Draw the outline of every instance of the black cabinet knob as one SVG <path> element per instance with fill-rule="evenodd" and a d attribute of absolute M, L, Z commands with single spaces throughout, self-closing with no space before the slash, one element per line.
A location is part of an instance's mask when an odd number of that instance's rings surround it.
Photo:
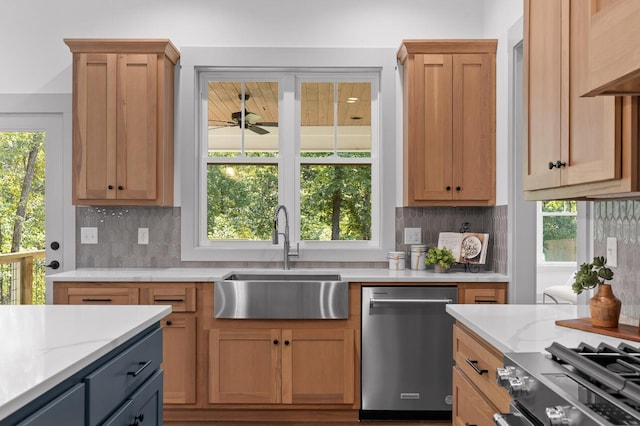
<path fill-rule="evenodd" d="M 448 191 L 452 190 L 451 189 L 451 186 L 447 186 L 446 189 Z"/>
<path fill-rule="evenodd" d="M 549 162 L 548 165 L 548 167 L 551 171 L 555 166 L 555 164 L 553 162 Z"/>
<path fill-rule="evenodd" d="M 456 189 L 456 191 L 461 191 L 461 187 L 459 186 L 457 186 Z"/>
<path fill-rule="evenodd" d="M 172 321 L 168 320 L 167 319 L 166 324 L 167 326 L 171 326 L 172 325 Z"/>
<path fill-rule="evenodd" d="M 273 342 L 274 345 L 278 345 L 279 343 L 279 342 L 276 338 Z"/>
<path fill-rule="evenodd" d="M 284 342 L 285 346 L 287 346 L 291 343 L 290 342 L 289 340 L 285 340 Z"/>
<path fill-rule="evenodd" d="M 108 185 L 108 189 L 111 190 L 113 190 L 114 186 L 113 188 L 113 185 Z"/>
<path fill-rule="evenodd" d="M 557 168 L 565 167 L 566 166 L 566 162 L 562 162 L 559 160 L 558 160 L 555 165 L 556 169 Z"/>
<path fill-rule="evenodd" d="M 118 188 L 118 190 L 122 190 L 125 188 L 121 185 L 119 185 Z"/>

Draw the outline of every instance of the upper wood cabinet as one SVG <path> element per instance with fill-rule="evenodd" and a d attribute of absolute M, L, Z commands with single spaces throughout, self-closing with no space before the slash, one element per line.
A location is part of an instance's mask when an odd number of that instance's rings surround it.
<path fill-rule="evenodd" d="M 523 185 L 526 199 L 580 199 L 613 194 L 627 195 L 638 190 L 637 161 L 637 138 L 638 98 L 618 97 L 586 98 L 581 96 L 589 89 L 589 3 L 582 0 L 525 0 L 524 4 L 523 137 Z"/>
<path fill-rule="evenodd" d="M 404 40 L 397 57 L 403 66 L 403 105 L 404 113 L 403 126 L 404 152 L 403 171 L 404 179 L 403 192 L 404 206 L 454 206 L 495 205 L 495 64 L 496 40 Z"/>
<path fill-rule="evenodd" d="M 640 31 L 640 2 L 636 0 L 593 0 L 588 2 L 590 9 L 590 26 L 589 47 L 590 62 L 589 66 L 590 74 L 590 95 L 640 95 L 640 89 Z"/>
<path fill-rule="evenodd" d="M 173 205 L 174 67 L 180 54 L 169 40 L 124 40 L 64 39 L 73 54 L 73 203 L 89 205 Z"/>

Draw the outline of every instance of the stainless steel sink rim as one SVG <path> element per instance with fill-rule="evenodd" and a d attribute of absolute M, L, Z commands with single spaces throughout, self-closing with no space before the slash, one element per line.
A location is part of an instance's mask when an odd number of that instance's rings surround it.
<path fill-rule="evenodd" d="M 239 319 L 348 319 L 349 296 L 348 283 L 340 280 L 340 276 L 336 274 L 237 273 L 228 275 L 225 280 L 214 283 L 214 314 L 215 318 Z"/>

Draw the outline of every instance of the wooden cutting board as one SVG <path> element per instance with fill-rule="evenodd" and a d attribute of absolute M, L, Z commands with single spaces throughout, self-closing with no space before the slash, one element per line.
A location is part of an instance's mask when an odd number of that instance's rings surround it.
<path fill-rule="evenodd" d="M 561 320 L 554 321 L 556 325 L 580 330 L 623 339 L 640 342 L 640 329 L 638 326 L 634 326 L 623 324 L 619 324 L 618 327 L 611 328 L 595 327 L 591 324 L 591 318 L 577 318 L 579 319 Z"/>

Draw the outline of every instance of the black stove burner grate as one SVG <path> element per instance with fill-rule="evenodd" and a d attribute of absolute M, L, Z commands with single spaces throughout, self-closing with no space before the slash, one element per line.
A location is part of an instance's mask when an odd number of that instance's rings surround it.
<path fill-rule="evenodd" d="M 552 356 L 554 360 L 567 365 L 582 376 L 606 391 L 620 399 L 627 399 L 627 404 L 634 407 L 640 406 L 640 350 L 623 342 L 617 347 L 602 343 L 596 348 L 582 342 L 576 349 L 570 349 L 554 341 L 547 350 Z"/>

